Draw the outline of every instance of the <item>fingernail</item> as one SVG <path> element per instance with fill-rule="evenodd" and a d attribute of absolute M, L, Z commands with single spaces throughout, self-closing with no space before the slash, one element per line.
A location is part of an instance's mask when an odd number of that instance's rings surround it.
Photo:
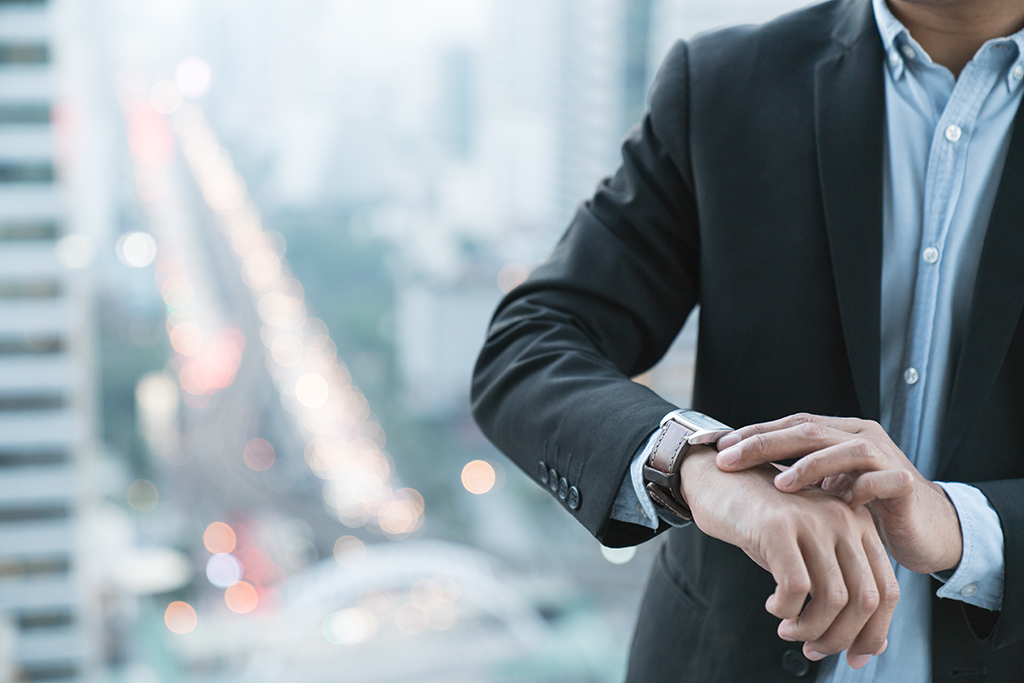
<path fill-rule="evenodd" d="M 888 644 L 888 640 L 886 638 L 879 650 L 875 653 L 875 657 L 883 653 L 886 649 Z"/>
<path fill-rule="evenodd" d="M 721 463 L 727 466 L 735 465 L 739 461 L 741 454 L 739 449 L 735 447 L 732 447 L 720 452 L 718 457 Z"/>
<path fill-rule="evenodd" d="M 796 473 L 792 467 L 776 476 L 775 481 L 777 488 L 788 488 L 796 481 Z"/>
<path fill-rule="evenodd" d="M 780 635 L 780 638 L 785 641 L 790 642 L 797 642 L 796 639 L 788 636 L 784 636 Z"/>
<path fill-rule="evenodd" d="M 855 669 L 861 669 L 870 661 L 871 655 L 856 655 L 858 656 L 851 657 L 849 661 L 850 666 Z"/>
<path fill-rule="evenodd" d="M 805 654 L 806 658 L 812 661 L 819 661 L 825 658 L 827 655 L 814 651 L 810 651 Z"/>
<path fill-rule="evenodd" d="M 846 490 L 848 491 L 843 492 L 840 497 L 844 502 L 848 504 L 852 503 L 853 498 L 853 494 L 851 490 Z"/>
<path fill-rule="evenodd" d="M 737 432 L 732 432 L 720 438 L 717 445 L 720 450 L 726 449 L 737 444 L 741 441 L 741 438 Z"/>

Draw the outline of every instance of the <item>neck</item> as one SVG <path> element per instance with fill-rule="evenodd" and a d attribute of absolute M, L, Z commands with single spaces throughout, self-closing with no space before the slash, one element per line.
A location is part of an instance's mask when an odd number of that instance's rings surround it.
<path fill-rule="evenodd" d="M 895 16 L 903 23 L 914 38 L 935 62 L 947 67 L 958 77 L 965 65 L 987 40 L 1010 35 L 1024 27 L 1024 0 L 887 0 L 888 5 Z"/>

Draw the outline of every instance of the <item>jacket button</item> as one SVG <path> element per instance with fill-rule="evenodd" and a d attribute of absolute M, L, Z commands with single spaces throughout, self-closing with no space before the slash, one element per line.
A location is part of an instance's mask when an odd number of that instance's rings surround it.
<path fill-rule="evenodd" d="M 548 477 L 547 482 L 549 487 L 552 492 L 557 492 L 559 484 L 558 479 L 558 472 L 553 468 L 548 469 Z"/>
<path fill-rule="evenodd" d="M 539 461 L 537 468 L 537 474 L 539 481 L 543 484 L 548 484 L 548 469 L 546 463 L 543 461 Z"/>
<path fill-rule="evenodd" d="M 565 501 L 567 499 L 569 486 L 566 478 L 562 477 L 558 484 L 558 496 L 561 500 Z"/>
<path fill-rule="evenodd" d="M 575 511 L 580 507 L 581 499 L 579 491 L 575 485 L 569 488 L 567 503 L 569 508 Z"/>
<path fill-rule="evenodd" d="M 791 675 L 801 678 L 805 677 L 811 672 L 811 662 L 805 658 L 801 652 L 796 650 L 786 650 L 782 656 L 782 665 L 784 670 Z"/>

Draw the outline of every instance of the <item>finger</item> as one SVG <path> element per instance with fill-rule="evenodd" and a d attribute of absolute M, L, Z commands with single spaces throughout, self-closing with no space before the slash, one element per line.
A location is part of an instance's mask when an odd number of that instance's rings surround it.
<path fill-rule="evenodd" d="M 858 668 L 867 662 L 866 655 L 880 655 L 887 646 L 887 635 L 893 614 L 898 601 L 900 592 L 889 557 L 874 531 L 869 531 L 864 535 L 863 544 L 864 551 L 871 568 L 879 594 L 878 606 L 866 623 L 848 651 L 847 657 L 852 667 Z M 857 660 L 851 659 L 851 653 Z"/>
<path fill-rule="evenodd" d="M 716 461 L 720 469 L 727 471 L 743 470 L 769 462 L 793 458 L 799 458 L 842 442 L 856 438 L 847 432 L 811 422 L 779 430 L 754 434 L 733 446 L 719 452 Z"/>
<path fill-rule="evenodd" d="M 866 504 L 874 500 L 887 500 L 909 496 L 914 491 L 914 476 L 910 471 L 901 469 L 876 472 L 868 472 L 858 477 L 849 490 L 839 496 L 853 507 L 858 507 Z"/>
<path fill-rule="evenodd" d="M 836 553 L 849 594 L 847 604 L 820 638 L 805 644 L 804 648 L 806 652 L 828 655 L 847 650 L 847 657 L 853 668 L 862 668 L 867 661 L 861 655 L 872 655 L 881 645 L 880 639 L 871 650 L 864 651 L 857 648 L 871 640 L 857 641 L 863 629 L 879 606 L 880 596 L 873 569 L 868 560 L 860 538 L 851 539 L 841 538 L 836 548 Z"/>
<path fill-rule="evenodd" d="M 766 559 L 776 584 L 776 590 L 766 601 L 766 608 L 769 613 L 781 619 L 795 618 L 801 613 L 810 590 L 811 580 L 803 556 L 794 537 L 787 542 L 775 540 L 766 553 Z"/>
<path fill-rule="evenodd" d="M 847 441 L 833 445 L 812 453 L 798 460 L 792 467 L 776 476 L 775 485 L 780 491 L 787 492 L 797 491 L 820 480 L 840 475 L 882 470 L 895 465 L 889 463 L 883 451 L 867 440 L 850 436 Z"/>
<path fill-rule="evenodd" d="M 834 547 L 823 547 L 817 542 L 800 544 L 811 581 L 811 600 L 801 614 L 797 617 L 784 620 L 779 626 L 778 633 L 781 638 L 797 642 L 813 642 L 822 637 L 846 606 L 849 596 L 845 580 L 837 559 Z"/>
<path fill-rule="evenodd" d="M 855 479 L 855 476 L 844 474 L 825 478 L 819 486 L 824 490 L 838 497 L 843 497 L 851 488 Z"/>
<path fill-rule="evenodd" d="M 750 425 L 734 431 L 722 437 L 717 444 L 720 451 L 735 445 L 745 439 L 758 434 L 764 434 L 794 427 L 804 424 L 814 424 L 851 433 L 857 433 L 863 429 L 864 421 L 854 418 L 846 418 L 823 416 L 804 413 L 798 413 L 778 420 Z"/>

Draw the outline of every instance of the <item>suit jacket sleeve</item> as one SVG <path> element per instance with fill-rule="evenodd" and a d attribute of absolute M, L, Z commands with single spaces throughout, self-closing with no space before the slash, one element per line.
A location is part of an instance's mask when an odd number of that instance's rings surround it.
<path fill-rule="evenodd" d="M 699 237 L 687 138 L 687 47 L 681 42 L 671 51 L 654 84 L 647 116 L 623 143 L 621 166 L 580 209 L 550 258 L 500 303 L 475 369 L 472 391 L 473 415 L 489 439 L 531 476 L 539 480 L 541 466 L 553 469 L 579 491 L 579 506 L 570 512 L 596 537 L 609 546 L 634 544 L 655 535 L 653 530 L 609 519 L 611 507 L 632 459 L 672 405 L 630 378 L 650 368 L 664 354 L 699 297 Z"/>

